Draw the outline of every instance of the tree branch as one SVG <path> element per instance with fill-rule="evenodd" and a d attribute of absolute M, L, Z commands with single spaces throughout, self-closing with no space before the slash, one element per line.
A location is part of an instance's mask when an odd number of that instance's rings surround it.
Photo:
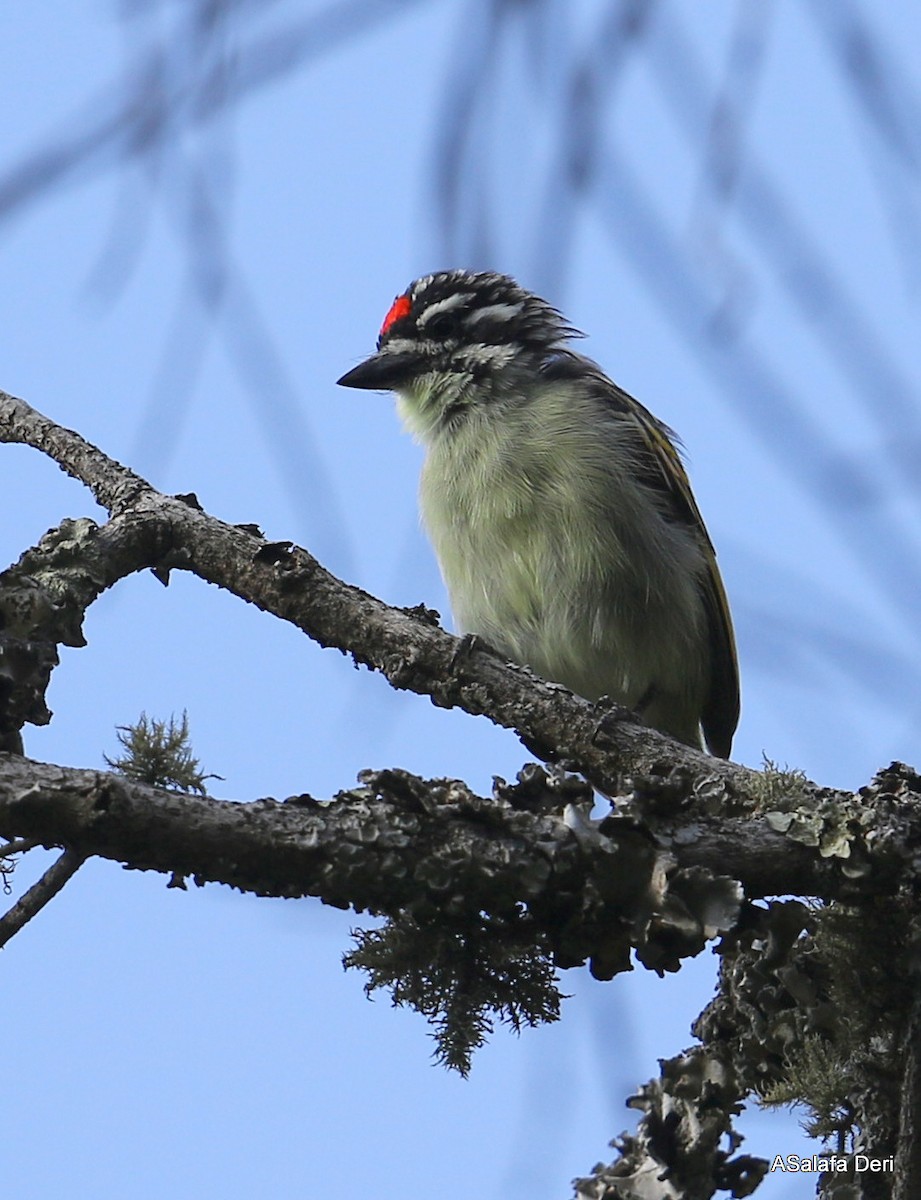
<path fill-rule="evenodd" d="M 325 803 L 304 795 L 282 802 L 266 799 L 244 804 L 165 791 L 112 774 L 58 767 L 0 754 L 0 835 L 28 837 L 118 861 L 130 867 L 219 882 L 260 895 L 321 898 L 325 903 L 390 916 L 419 912 L 454 919 L 482 913 L 505 918 L 526 910 L 537 936 L 546 938 L 560 967 L 592 960 L 595 975 L 606 977 L 629 967 L 631 947 L 656 971 L 675 970 L 682 956 L 699 953 L 708 938 L 732 924 L 740 898 L 738 884 L 693 864 L 682 868 L 635 819 L 618 816 L 599 824 L 583 815 L 592 806 L 592 790 L 576 778 L 552 778 L 536 765 L 525 769 L 516 785 L 498 784 L 495 797 L 478 797 L 457 780 L 424 781 L 401 771 L 364 772 L 360 785 Z"/>
<path fill-rule="evenodd" d="M 42 876 L 0 919 L 0 948 L 4 945 L 21 929 L 59 892 L 85 861 L 85 855 L 68 848 Z"/>
<path fill-rule="evenodd" d="M 23 854 L 39 846 L 40 842 L 34 839 L 15 839 L 0 845 L 0 858 L 8 859 L 17 854 Z"/>
<path fill-rule="evenodd" d="M 48 643 L 82 645 L 79 626 L 86 608 L 107 586 L 131 573 L 151 566 L 165 583 L 171 569 L 187 570 L 299 628 L 323 646 L 350 653 L 357 662 L 383 673 L 393 686 L 426 695 L 441 707 L 458 707 L 518 732 L 532 748 L 542 747 L 560 763 L 585 775 L 602 791 L 616 792 L 623 772 L 649 773 L 677 764 L 721 788 L 726 802 L 746 795 L 752 785 L 752 771 L 711 758 L 641 725 L 634 714 L 612 703 L 590 704 L 559 686 L 540 681 L 525 668 L 506 663 L 480 643 L 451 636 L 437 625 L 437 614 L 423 608 L 395 609 L 334 577 L 308 553 L 287 542 L 268 542 L 251 526 L 232 526 L 202 512 L 195 497 L 168 497 L 70 431 L 60 427 L 19 400 L 0 391 L 0 440 L 27 444 L 49 455 L 67 472 L 84 483 L 113 517 L 101 530 L 90 521 L 64 522 L 6 574 L 6 585 L 20 595 L 17 626 L 22 640 L 46 643 L 45 656 L 32 672 L 15 672 L 28 696 L 15 708 L 18 720 L 48 721 L 43 695 L 56 659 Z"/>
<path fill-rule="evenodd" d="M 359 785 L 324 803 L 305 795 L 282 802 L 265 799 L 245 804 L 164 791 L 113 774 L 58 767 L 4 754 L 0 756 L 0 836 L 33 838 L 46 845 L 66 845 L 138 868 L 223 883 L 264 896 L 316 896 L 335 906 L 395 915 L 420 904 L 447 914 L 481 911 L 503 914 L 523 904 L 551 939 L 560 966 L 592 959 L 597 974 L 607 976 L 627 967 L 632 946 L 654 970 L 675 970 L 679 959 L 731 924 L 738 905 L 737 879 L 750 896 L 778 890 L 827 896 L 890 892 L 905 873 L 921 829 L 921 803 L 917 794 L 898 805 L 898 831 L 906 858 L 898 859 L 890 826 L 893 776 L 887 774 L 861 797 L 862 811 L 875 835 L 873 850 L 838 860 L 774 830 L 766 817 L 720 817 L 707 814 L 689 791 L 676 791 L 674 775 L 641 781 L 641 789 L 620 795 L 610 815 L 598 822 L 588 818 L 593 792 L 578 778 L 551 776 L 535 765 L 524 769 L 515 785 L 499 784 L 493 797 L 479 797 L 457 780 L 424 781 L 403 771 L 364 772 Z"/>

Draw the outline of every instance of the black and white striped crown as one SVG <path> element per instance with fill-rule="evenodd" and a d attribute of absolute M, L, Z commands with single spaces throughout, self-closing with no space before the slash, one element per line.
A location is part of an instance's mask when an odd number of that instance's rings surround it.
<path fill-rule="evenodd" d="M 578 333 L 551 304 L 521 287 L 509 276 L 497 273 L 450 270 L 427 275 L 413 282 L 406 291 L 394 301 L 382 327 L 378 343 L 379 349 L 392 342 L 492 346 L 510 345 L 537 351 L 554 349 Z"/>

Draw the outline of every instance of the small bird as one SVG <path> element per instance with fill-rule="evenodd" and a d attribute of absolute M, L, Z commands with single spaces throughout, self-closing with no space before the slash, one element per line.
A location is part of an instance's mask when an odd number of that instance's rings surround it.
<path fill-rule="evenodd" d="M 609 379 L 598 365 L 566 345 L 577 333 L 554 307 L 501 273 L 447 270 L 419 278 L 393 301 L 380 330 L 376 352 L 337 381 L 348 387 L 394 391 L 403 423 L 426 450 L 420 485 L 421 514 L 437 555 L 459 630 L 479 636 L 497 652 L 592 701 L 604 695 L 636 711 L 646 724 L 691 745 L 728 758 L 739 715 L 738 667 L 731 619 L 714 552 L 669 428 Z"/>

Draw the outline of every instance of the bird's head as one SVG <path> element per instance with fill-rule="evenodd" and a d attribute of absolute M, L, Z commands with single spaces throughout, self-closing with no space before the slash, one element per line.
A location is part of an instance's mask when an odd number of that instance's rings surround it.
<path fill-rule="evenodd" d="M 478 404 L 491 402 L 511 389 L 520 372 L 535 372 L 576 333 L 555 308 L 502 274 L 451 269 L 418 279 L 393 301 L 380 329 L 377 352 L 337 380 L 342 386 L 398 392 L 405 419 L 423 439 Z"/>

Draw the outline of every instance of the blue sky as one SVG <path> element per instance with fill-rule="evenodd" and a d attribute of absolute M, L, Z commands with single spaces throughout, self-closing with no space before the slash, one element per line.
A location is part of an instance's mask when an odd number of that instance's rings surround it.
<path fill-rule="evenodd" d="M 190 15 L 206 5 L 83 2 L 7 7 L 0 16 L 0 337 L 3 387 L 80 432 L 169 492 L 195 491 L 209 512 L 306 545 L 337 573 L 393 603 L 449 608 L 414 508 L 420 452 L 401 431 L 389 399 L 335 388 L 335 379 L 370 350 L 388 303 L 416 275 L 448 265 L 494 266 L 543 292 L 589 335 L 584 349 L 682 435 L 696 495 L 717 547 L 738 630 L 744 707 L 734 758 L 788 762 L 822 782 L 857 788 L 894 757 L 918 763 L 921 545 L 917 532 L 919 201 L 918 6 L 663 0 L 642 36 L 604 59 L 602 0 L 512 6 L 490 25 L 488 3 L 236 3 L 220 36 L 196 41 Z M 218 888 L 168 892 L 162 879 L 92 862 L 2 955 L 11 1184 L 20 1200 L 212 1195 L 404 1194 L 436 1184 L 439 1196 L 553 1197 L 609 1153 L 606 1142 L 635 1121 L 622 1099 L 690 1040 L 688 1025 L 712 991 L 715 963 L 709 952 L 666 981 L 639 971 L 603 985 L 569 971 L 563 1022 L 516 1037 L 498 1030 L 465 1082 L 433 1066 L 423 1019 L 364 998 L 361 978 L 339 966 L 357 918 L 307 902 L 261 901 Z M 488 788 L 493 774 L 511 776 L 528 757 L 512 735 L 405 695 L 215 589 L 177 573 L 167 591 L 149 575 L 124 582 L 89 612 L 86 649 L 64 651 L 51 688 L 52 725 L 27 732 L 27 753 L 49 761 L 95 767 L 116 750 L 115 725 L 188 709 L 196 751 L 224 797 L 335 793 L 365 767 L 395 765 Z M 140 62 L 189 102 L 173 116 L 159 151 L 125 157 L 123 142 L 98 140 L 47 186 L 14 190 L 43 147 L 74 147 L 141 79 Z M 34 452 L 2 448 L 0 557 L 7 563 L 64 516 L 100 515 L 85 492 Z M 295 55 L 308 20 L 325 19 L 316 52 L 202 119 L 195 84 L 221 60 L 247 69 L 260 38 Z M 795 1118 L 746 1115 L 747 1149 L 770 1155 L 800 1146 Z M 885 74 L 846 74 L 837 48 L 864 20 Z M 605 93 L 597 120 L 563 115 L 578 77 Z M 584 139 L 591 152 L 585 191 L 566 187 L 567 165 Z M 732 115 L 728 142 L 707 141 L 720 96 Z M 759 1196 L 803 1195 L 802 1182 L 771 1179 Z M 706 163 L 737 171 L 722 201 Z M 42 867 L 27 860 L 15 881 L 21 889 Z"/>

